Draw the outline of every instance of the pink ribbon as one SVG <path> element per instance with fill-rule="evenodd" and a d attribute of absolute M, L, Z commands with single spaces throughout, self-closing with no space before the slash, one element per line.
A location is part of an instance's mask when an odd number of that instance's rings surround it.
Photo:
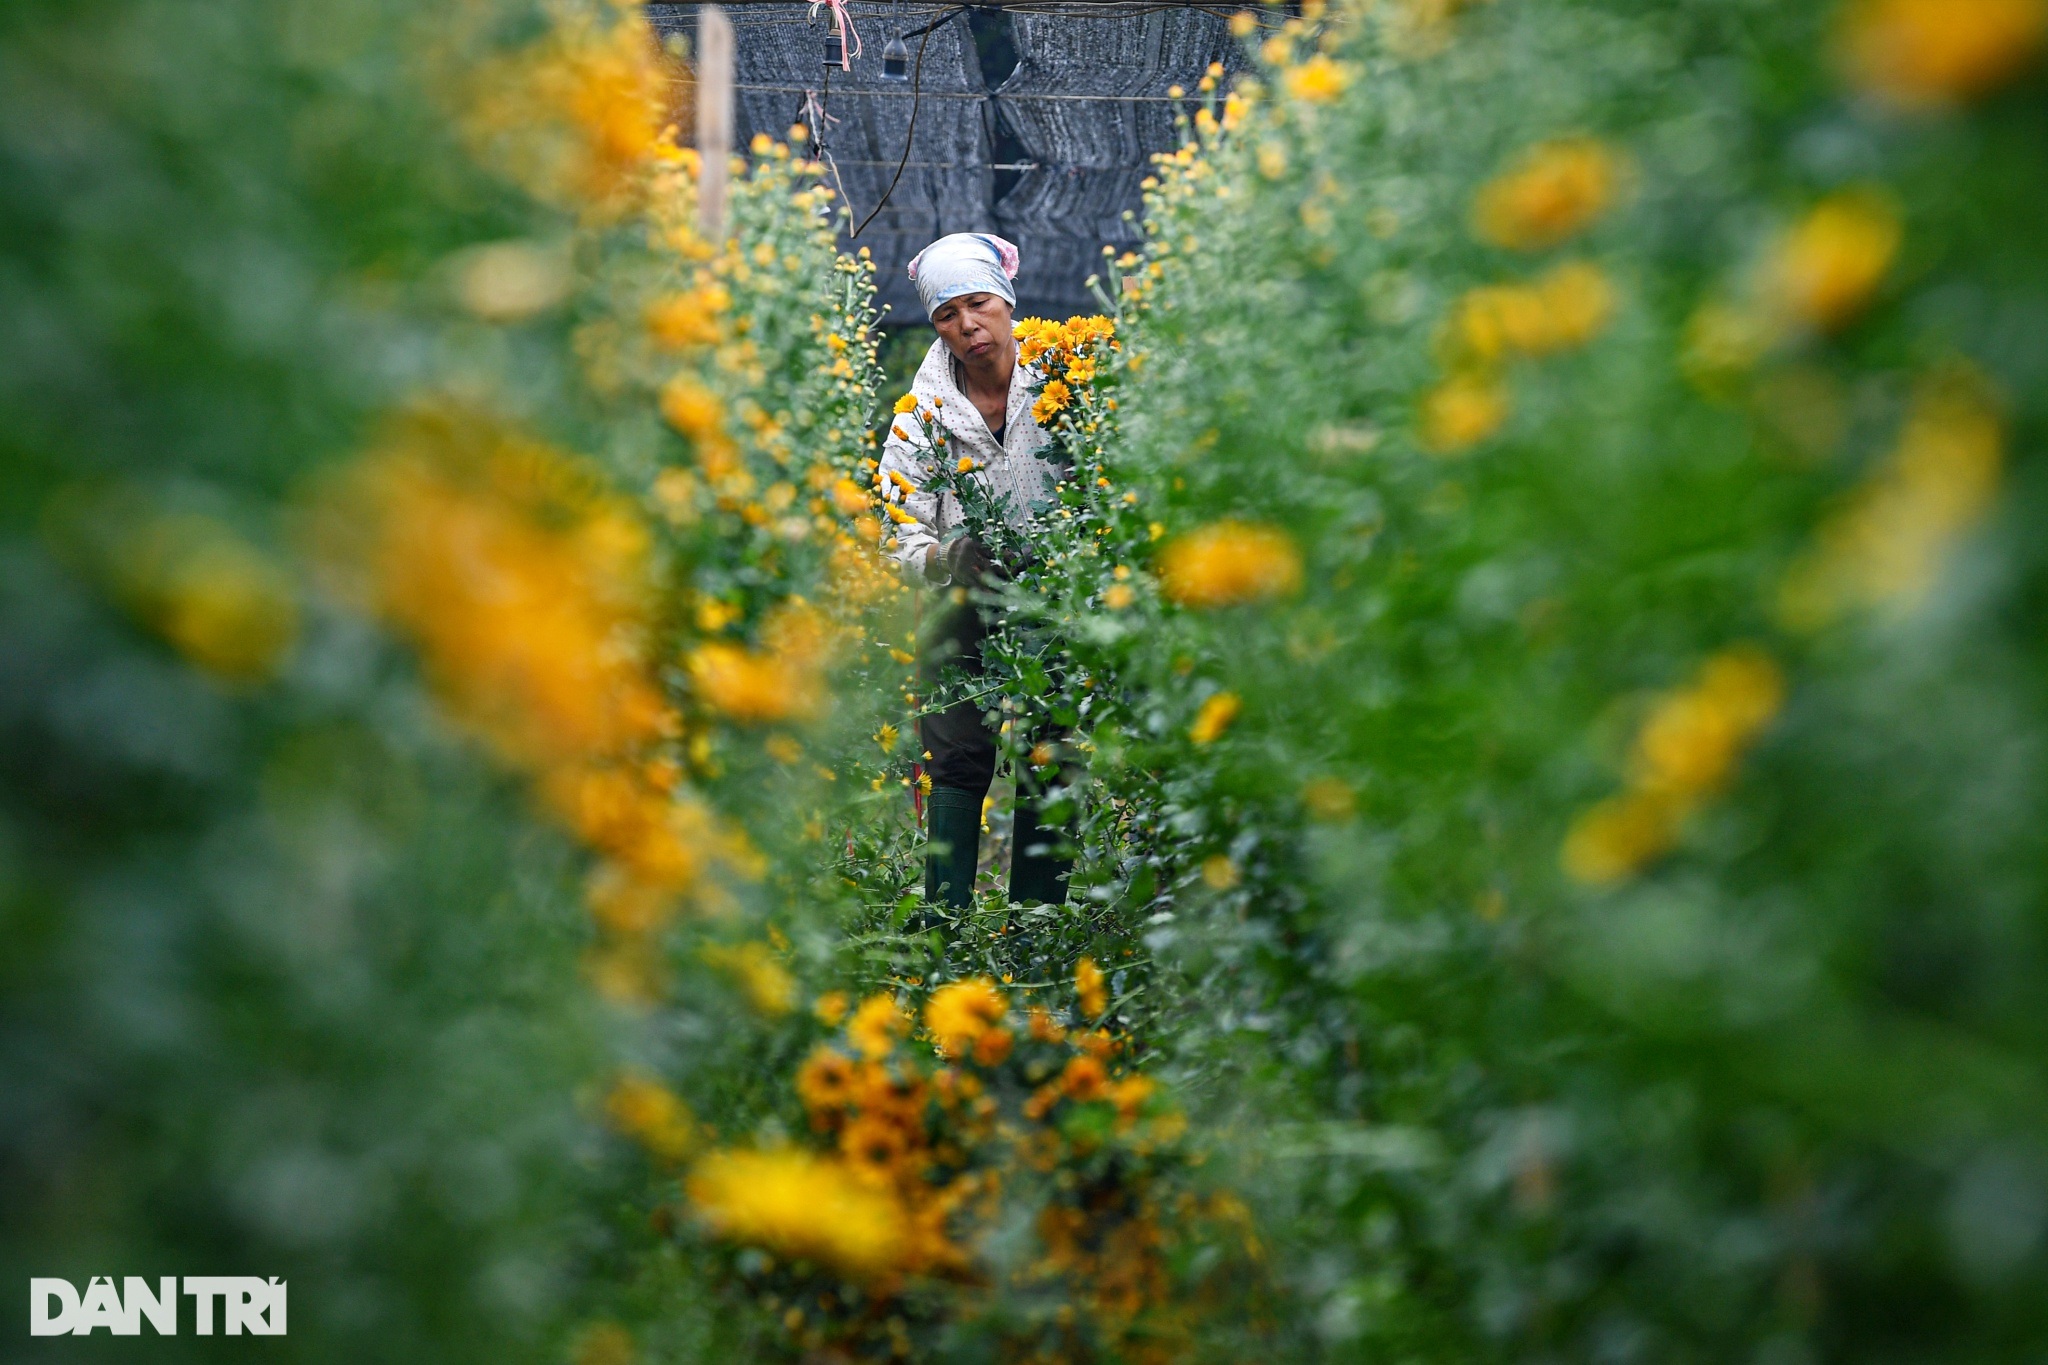
<path fill-rule="evenodd" d="M 843 0 L 813 0 L 808 16 L 814 20 L 819 7 L 829 7 L 834 25 L 840 36 L 842 48 L 842 70 L 850 72 L 851 56 L 860 55 L 862 50 L 861 41 L 847 11 Z"/>
<path fill-rule="evenodd" d="M 805 89 L 803 103 L 799 111 L 799 118 L 809 124 L 815 141 L 821 148 L 824 144 L 827 126 L 841 121 L 838 117 L 829 115 L 824 108 L 816 91 Z"/>

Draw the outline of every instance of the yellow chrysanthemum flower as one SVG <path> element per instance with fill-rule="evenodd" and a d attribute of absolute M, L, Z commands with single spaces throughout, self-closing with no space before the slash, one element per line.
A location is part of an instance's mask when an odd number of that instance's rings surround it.
<path fill-rule="evenodd" d="M 898 1267 L 904 1255 L 909 1232 L 903 1207 L 891 1193 L 860 1178 L 843 1163 L 792 1149 L 765 1151 L 724 1151 L 701 1160 L 687 1182 L 688 1197 L 712 1232 L 728 1241 L 764 1248 L 793 1259 L 814 1259 L 854 1278 L 877 1278 Z"/>
<path fill-rule="evenodd" d="M 605 1100 L 606 1115 L 619 1131 L 639 1142 L 652 1155 L 663 1161 L 676 1161 L 686 1154 L 695 1142 L 695 1125 L 686 1103 L 659 1082 L 645 1075 L 629 1074 L 617 1078 Z"/>
<path fill-rule="evenodd" d="M 1588 262 L 1571 262 L 1557 267 L 1531 283 L 1483 286 L 1467 291 L 1454 310 L 1453 333 L 1459 351 L 1474 360 L 1488 364 L 1510 354 L 1537 357 L 1586 344 L 1605 328 L 1615 308 L 1615 291 L 1602 270 Z"/>
<path fill-rule="evenodd" d="M 707 944 L 702 954 L 706 962 L 730 975 L 738 984 L 754 1008 L 772 1017 L 789 1013 L 795 1006 L 797 994 L 796 982 L 766 944 L 754 942 L 731 946 Z"/>
<path fill-rule="evenodd" d="M 1858 0 L 1843 12 L 1838 46 L 1851 79 L 1863 89 L 1891 103 L 1910 109 L 1962 103 L 2005 84 L 2038 59 L 2048 33 L 2048 0 Z"/>
<path fill-rule="evenodd" d="M 1160 559 L 1161 586 L 1168 598 L 1182 605 L 1199 608 L 1215 608 L 1290 595 L 1300 588 L 1302 569 L 1301 555 L 1289 535 L 1277 528 L 1228 519 L 1189 533 L 1169 543 Z"/>
<path fill-rule="evenodd" d="M 714 344 L 722 338 L 721 316 L 731 305 L 730 295 L 722 287 L 711 285 L 666 296 L 649 307 L 646 318 L 649 334 L 658 344 L 672 349 L 693 345 Z"/>
<path fill-rule="evenodd" d="M 1092 958 L 1083 956 L 1076 964 L 1074 979 L 1077 996 L 1083 1015 L 1090 1019 L 1099 1018 L 1107 1009 L 1107 996 L 1105 982 L 1105 975 Z"/>
<path fill-rule="evenodd" d="M 1846 505 L 1818 530 L 1815 547 L 1795 563 L 1779 591 L 1778 608 L 1781 621 L 1796 629 L 1817 629 L 1850 610 L 1891 604 L 1910 607 L 1930 589 L 1948 547 L 1984 514 L 1996 492 L 2007 450 L 2004 421 L 1988 385 L 1972 371 L 1946 372 L 1923 385 L 1892 455 Z"/>
<path fill-rule="evenodd" d="M 1510 168 L 1480 189 L 1473 206 L 1473 229 L 1482 240 L 1510 250 L 1540 251 L 1564 243 L 1598 219 L 1616 200 L 1622 180 L 1624 163 L 1616 152 L 1593 138 L 1569 138 L 1541 143 L 1527 150 Z"/>
<path fill-rule="evenodd" d="M 1242 710 L 1242 700 L 1236 694 L 1227 691 L 1214 694 L 1204 701 L 1189 732 L 1190 739 L 1197 745 L 1211 744 L 1226 731 Z"/>
<path fill-rule="evenodd" d="M 987 1031 L 1001 1023 L 1007 1010 L 1007 998 L 989 979 L 977 977 L 949 984 L 934 992 L 925 1007 L 925 1023 L 941 1052 L 950 1057 L 960 1057 Z"/>
<path fill-rule="evenodd" d="M 1896 257 L 1904 233 L 1898 212 L 1887 196 L 1873 190 L 1853 189 L 1832 194 L 1818 204 L 1780 239 L 1765 265 L 1762 286 L 1765 299 L 1799 323 L 1826 333 L 1840 330 L 1865 310 Z"/>
<path fill-rule="evenodd" d="M 1425 394 L 1420 409 L 1420 436 L 1425 447 L 1439 454 L 1455 454 L 1483 441 L 1500 429 L 1510 413 L 1508 392 L 1496 377 L 1485 373 L 1469 371 L 1452 375 Z"/>
<path fill-rule="evenodd" d="M 908 1031 L 909 1022 L 891 995 L 884 993 L 869 997 L 860 1004 L 847 1026 L 848 1039 L 862 1055 L 872 1060 L 878 1060 L 888 1055 L 894 1048 L 897 1040 Z"/>
<path fill-rule="evenodd" d="M 1559 857 L 1568 875 L 1590 885 L 1610 885 L 1632 876 L 1671 850 L 1687 817 L 1728 782 L 1740 757 L 1783 705 L 1784 681 L 1776 662 L 1754 646 L 1738 646 L 1719 653 L 1704 664 L 1692 684 L 1659 697 L 1639 729 L 1631 757 L 1628 789 L 1586 809 L 1571 823 Z"/>
<path fill-rule="evenodd" d="M 795 1086 L 800 1099 L 812 1114 L 825 1114 L 853 1104 L 856 1098 L 856 1063 L 843 1053 L 829 1046 L 821 1045 L 812 1051 L 797 1071 Z M 843 1016 L 845 1007 L 844 996 L 839 996 L 837 1014 L 832 1022 Z"/>

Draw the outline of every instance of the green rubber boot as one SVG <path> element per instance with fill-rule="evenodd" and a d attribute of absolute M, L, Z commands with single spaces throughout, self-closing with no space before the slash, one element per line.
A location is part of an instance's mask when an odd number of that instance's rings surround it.
<path fill-rule="evenodd" d="M 971 902 L 980 842 L 982 794 L 961 789 L 934 787 L 927 801 L 927 838 L 925 903 L 965 909 Z"/>
<path fill-rule="evenodd" d="M 1044 827 L 1038 809 L 1027 801 L 1021 801 L 1015 806 L 1012 868 L 1009 885 L 1009 898 L 1014 903 L 1042 902 L 1048 904 L 1064 904 L 1068 893 L 1068 877 L 1073 867 L 1073 859 L 1055 856 L 1049 852 L 1030 852 L 1034 847 L 1049 848 L 1059 845 L 1063 837 L 1060 829 Z"/>

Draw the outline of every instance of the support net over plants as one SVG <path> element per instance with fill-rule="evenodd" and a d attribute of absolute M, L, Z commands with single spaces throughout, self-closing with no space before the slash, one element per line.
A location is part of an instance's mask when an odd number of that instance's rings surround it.
<path fill-rule="evenodd" d="M 1235 74 L 1246 62 L 1224 19 L 1203 10 L 1095 3 L 1013 13 L 917 4 L 852 2 L 845 9 L 861 43 L 847 70 L 825 61 L 833 30 L 830 12 L 801 3 L 742 4 L 728 8 L 736 39 L 736 135 L 743 145 L 759 133 L 781 139 L 799 122 L 812 132 L 856 226 L 873 217 L 857 237 L 842 234 L 843 250 L 871 249 L 885 326 L 921 322 L 919 304 L 902 271 L 910 258 L 935 237 L 957 231 L 998 231 L 1020 245 L 1019 314 L 1069 315 L 1094 309 L 1085 280 L 1099 265 L 1103 245 L 1126 249 L 1141 237 L 1134 220 L 1152 155 L 1176 148 L 1174 87 L 1191 92 L 1212 62 Z M 656 4 L 647 7 L 657 33 L 693 35 L 696 5 Z M 904 34 L 909 78 L 894 81 L 884 75 L 885 47 Z"/>

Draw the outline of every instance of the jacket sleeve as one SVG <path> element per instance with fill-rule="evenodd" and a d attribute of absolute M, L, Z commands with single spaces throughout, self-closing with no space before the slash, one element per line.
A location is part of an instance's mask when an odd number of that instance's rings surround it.
<path fill-rule="evenodd" d="M 939 542 L 939 493 L 925 491 L 932 469 L 930 448 L 915 419 L 895 416 L 881 456 L 879 476 L 884 506 L 883 550 L 899 562 L 906 577 L 913 583 L 928 583 L 923 567 L 928 549 Z"/>

